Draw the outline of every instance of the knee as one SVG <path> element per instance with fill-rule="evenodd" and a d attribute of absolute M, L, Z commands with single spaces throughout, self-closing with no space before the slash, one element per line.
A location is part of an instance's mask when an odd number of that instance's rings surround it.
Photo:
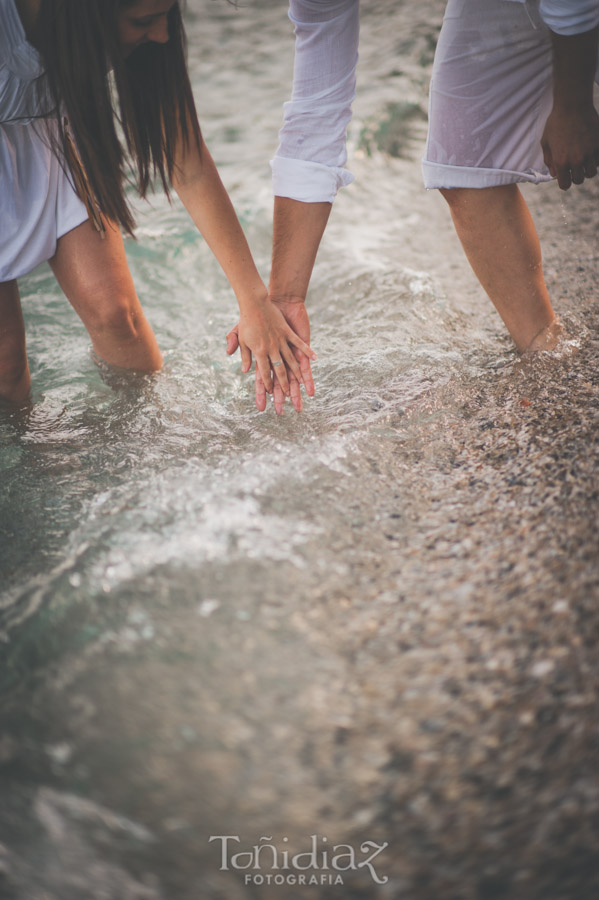
<path fill-rule="evenodd" d="M 462 211 L 468 206 L 468 196 L 471 190 L 463 188 L 450 188 L 452 189 L 441 188 L 440 192 L 448 204 L 452 212 L 453 213 Z"/>
<path fill-rule="evenodd" d="M 511 184 L 482 188 L 461 188 L 439 189 L 450 208 L 453 218 L 466 225 L 470 224 L 479 227 L 481 223 L 491 215 L 512 215 L 514 210 L 518 208 L 521 198 L 517 184 Z"/>
<path fill-rule="evenodd" d="M 127 278 L 122 282 L 117 279 L 108 278 L 105 283 L 89 286 L 83 295 L 75 299 L 69 298 L 90 335 L 94 348 L 98 356 L 110 364 L 125 368 L 150 372 L 159 370 L 163 362 L 152 331 L 146 319 L 134 289 Z"/>
<path fill-rule="evenodd" d="M 0 398 L 6 401 L 19 402 L 27 396 L 30 386 L 30 380 L 27 356 L 25 348 L 21 341 L 0 340 Z"/>
<path fill-rule="evenodd" d="M 99 301 L 90 311 L 86 323 L 89 331 L 96 335 L 109 336 L 120 341 L 136 340 L 139 333 L 140 308 L 137 299 L 131 298 L 127 295 L 117 293 Z"/>
<path fill-rule="evenodd" d="M 460 188 L 440 189 L 448 205 L 454 225 L 460 233 L 465 232 L 477 231 L 483 226 L 486 209 L 485 204 L 486 197 L 480 189 Z"/>
<path fill-rule="evenodd" d="M 5 387 L 9 389 L 20 382 L 25 374 L 28 365 L 26 355 L 20 356 L 16 355 L 10 356 L 7 355 L 0 358 L 0 390 Z"/>

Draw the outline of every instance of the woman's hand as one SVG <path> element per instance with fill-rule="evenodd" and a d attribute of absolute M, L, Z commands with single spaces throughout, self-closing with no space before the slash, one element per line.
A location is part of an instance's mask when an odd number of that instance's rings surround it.
<path fill-rule="evenodd" d="M 266 403 L 265 392 L 274 393 L 277 405 L 282 409 L 284 395 L 291 396 L 290 381 L 295 395 L 299 396 L 299 384 L 302 379 L 302 370 L 295 355 L 300 353 L 308 359 L 316 359 L 316 355 L 302 338 L 290 326 L 281 311 L 271 301 L 254 263 L 245 237 L 209 152 L 203 143 L 200 153 L 198 148 L 189 148 L 177 162 L 177 175 L 173 179 L 173 184 L 192 218 L 220 264 L 236 296 L 240 310 L 240 319 L 234 335 L 229 336 L 232 345 L 228 352 L 232 353 L 240 346 L 243 372 L 249 371 L 254 356 L 263 409 Z"/>
<path fill-rule="evenodd" d="M 301 373 L 301 380 L 297 379 L 293 372 L 288 372 L 290 387 L 290 398 L 295 411 L 300 412 L 303 407 L 300 385 L 303 384 L 307 394 L 313 397 L 315 392 L 314 384 L 309 357 L 295 346 L 293 352 L 299 364 Z M 310 327 L 308 315 L 303 298 L 274 301 L 283 314 L 287 322 L 296 334 L 308 344 L 310 340 Z M 255 380 L 256 400 L 258 408 L 264 409 L 266 404 L 266 397 L 264 387 L 261 381 L 259 372 L 256 372 Z M 273 400 L 277 414 L 282 414 L 285 398 L 278 383 L 275 383 L 273 391 Z"/>
<path fill-rule="evenodd" d="M 277 412 L 282 412 L 284 397 L 290 395 L 295 409 L 301 409 L 300 383 L 303 383 L 308 393 L 313 395 L 314 389 L 309 360 L 316 360 L 316 354 L 289 323 L 289 319 L 300 322 L 300 330 L 309 341 L 309 326 L 304 305 L 285 302 L 286 314 L 280 309 L 281 303 L 274 303 L 265 296 L 264 300 L 243 305 L 239 323 L 227 336 L 227 353 L 232 354 L 239 347 L 241 352 L 243 373 L 251 369 L 252 355 L 256 358 L 256 405 L 262 412 L 266 405 L 266 393 L 273 393 Z M 289 306 L 298 307 L 289 317 Z M 300 306 L 304 315 L 297 315 Z"/>

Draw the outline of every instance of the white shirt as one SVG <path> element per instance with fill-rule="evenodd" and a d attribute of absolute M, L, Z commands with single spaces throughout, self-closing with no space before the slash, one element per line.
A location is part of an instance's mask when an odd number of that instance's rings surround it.
<path fill-rule="evenodd" d="M 572 35 L 586 32 L 591 30 L 599 24 L 599 0 L 540 0 L 540 12 L 544 21 L 553 32 L 564 35 Z"/>
<path fill-rule="evenodd" d="M 339 188 L 350 183 L 354 178 L 344 167 L 346 160 L 346 131 L 352 115 L 351 106 L 355 93 L 359 30 L 359 0 L 290 0 L 289 16 L 295 27 L 296 42 L 292 99 L 284 105 L 284 124 L 279 134 L 280 145 L 272 162 L 274 194 L 308 202 L 333 201 Z"/>
<path fill-rule="evenodd" d="M 279 135 L 280 144 L 272 162 L 274 194 L 306 202 L 333 201 L 339 188 L 350 183 L 354 178 L 344 167 L 346 160 L 346 131 L 351 118 L 351 106 L 355 93 L 359 30 L 359 0 L 290 0 L 289 16 L 295 27 L 296 42 L 292 99 L 284 105 L 284 123 Z M 586 32 L 599 25 L 599 0 L 528 0 L 538 4 L 542 18 L 551 30 L 559 34 L 568 35 Z M 524 4 L 527 0 L 510 0 Z"/>

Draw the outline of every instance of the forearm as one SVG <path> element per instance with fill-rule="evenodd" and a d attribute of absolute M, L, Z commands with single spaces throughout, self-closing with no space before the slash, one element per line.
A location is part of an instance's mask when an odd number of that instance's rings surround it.
<path fill-rule="evenodd" d="M 283 197 L 275 197 L 274 210 L 273 255 L 269 291 L 269 296 L 273 299 L 305 299 L 317 252 L 333 205 L 327 202 L 306 203 Z"/>
<path fill-rule="evenodd" d="M 554 106 L 568 110 L 584 108 L 593 105 L 593 89 L 597 58 L 597 48 L 599 37 L 599 28 L 595 27 L 591 30 L 580 34 L 566 35 L 552 33 L 554 76 Z"/>
<path fill-rule="evenodd" d="M 190 149 L 185 156 L 179 160 L 173 180 L 173 186 L 200 232 L 226 275 L 237 298 L 242 313 L 248 304 L 265 297 L 265 288 L 254 262 L 246 239 L 231 202 L 207 147 L 203 143 L 200 154 Z"/>

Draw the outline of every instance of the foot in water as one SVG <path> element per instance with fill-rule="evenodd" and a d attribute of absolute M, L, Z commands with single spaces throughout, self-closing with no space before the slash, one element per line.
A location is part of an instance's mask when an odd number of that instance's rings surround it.
<path fill-rule="evenodd" d="M 539 351 L 549 351 L 555 349 L 560 341 L 567 337 L 565 330 L 559 318 L 557 316 L 551 323 L 540 331 L 526 348 L 523 355 Z"/>

